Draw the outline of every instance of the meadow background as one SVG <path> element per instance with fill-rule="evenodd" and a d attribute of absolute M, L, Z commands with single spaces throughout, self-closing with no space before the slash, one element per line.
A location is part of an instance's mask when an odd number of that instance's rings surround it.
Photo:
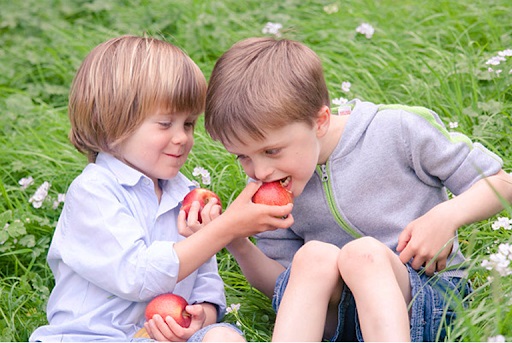
<path fill-rule="evenodd" d="M 301 41 L 316 51 L 324 62 L 325 74 L 332 98 L 337 103 L 354 98 L 380 103 L 399 103 L 429 107 L 438 113 L 448 128 L 468 135 L 505 159 L 504 170 L 512 171 L 512 148 L 510 142 L 512 131 L 512 73 L 512 3 L 508 0 L 374 0 L 284 0 L 280 1 L 198 0 L 118 0 L 102 1 L 28 0 L 20 1 L 0 0 L 0 341 L 25 341 L 36 327 L 46 323 L 45 305 L 54 280 L 44 259 L 62 206 L 62 196 L 73 179 L 85 166 L 87 160 L 68 143 L 67 94 L 74 73 L 87 52 L 102 41 L 121 34 L 151 35 L 163 38 L 181 47 L 196 61 L 208 78 L 217 58 L 236 41 L 248 37 L 275 34 Z M 509 207 L 489 220 L 460 229 L 461 246 L 470 260 L 470 274 L 475 291 L 470 297 L 467 309 L 460 308 L 456 325 L 447 335 L 450 341 L 493 341 L 512 340 L 512 275 L 511 223 L 512 211 Z M 220 272 L 226 283 L 228 303 L 233 305 L 225 320 L 240 325 L 250 341 L 266 341 L 270 339 L 274 315 L 268 299 L 248 285 L 233 258 L 224 250 L 218 254 Z M 211 174 L 211 184 L 205 185 L 219 194 L 227 206 L 245 185 L 245 176 L 237 161 L 205 134 L 201 119 L 196 131 L 196 144 L 183 171 L 189 177 L 200 181 L 193 173 L 194 167 L 203 167 Z M 267 23 L 281 24 L 277 31 L 268 30 Z M 38 187 L 43 185 L 49 186 L 47 194 Z"/>

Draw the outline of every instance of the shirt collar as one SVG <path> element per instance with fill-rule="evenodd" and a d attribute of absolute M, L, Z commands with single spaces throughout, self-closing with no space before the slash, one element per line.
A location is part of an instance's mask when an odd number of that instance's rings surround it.
<path fill-rule="evenodd" d="M 109 170 L 114 174 L 119 184 L 130 186 L 133 186 L 139 182 L 143 178 L 147 178 L 144 174 L 129 166 L 115 157 L 111 155 L 106 153 L 100 152 L 96 159 L 96 164 Z"/>
<path fill-rule="evenodd" d="M 115 176 L 120 185 L 134 186 L 142 179 L 149 179 L 146 175 L 124 163 L 112 155 L 100 151 L 96 159 L 96 164 L 110 170 Z M 173 187 L 181 188 L 183 192 L 187 187 L 189 191 L 196 186 L 193 183 L 181 173 L 179 173 L 173 179 L 161 181 L 161 185 L 164 191 L 168 191 Z"/>

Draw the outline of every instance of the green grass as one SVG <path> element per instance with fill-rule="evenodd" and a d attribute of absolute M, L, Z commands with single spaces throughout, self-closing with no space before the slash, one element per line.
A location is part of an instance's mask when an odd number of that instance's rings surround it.
<path fill-rule="evenodd" d="M 439 113 L 445 123 L 457 122 L 459 131 L 482 143 L 505 159 L 505 171 L 512 171 L 512 89 L 511 58 L 494 68 L 504 70 L 499 76 L 488 72 L 485 62 L 498 52 L 512 47 L 512 4 L 507 0 L 372 1 L 366 0 L 327 1 L 313 0 L 258 1 L 142 0 L 83 1 L 31 0 L 20 2 L 0 0 L 0 228 L 0 341 L 25 341 L 36 327 L 45 323 L 45 305 L 54 280 L 44 258 L 61 208 L 53 209 L 52 204 L 82 169 L 87 161 L 68 143 L 67 92 L 76 69 L 89 50 L 100 42 L 121 34 L 148 34 L 161 37 L 183 48 L 198 64 L 208 78 L 216 59 L 235 42 L 246 37 L 263 35 L 261 31 L 267 22 L 281 23 L 283 36 L 304 42 L 318 53 L 324 62 L 325 72 L 332 98 L 358 98 L 378 103 L 399 103 L 429 107 Z M 470 274 L 475 290 L 466 309 L 460 309 L 458 320 L 448 340 L 483 341 L 501 334 L 512 341 L 512 276 L 500 277 L 481 267 L 480 262 L 496 251 L 500 243 L 511 242 L 511 231 L 491 229 L 495 218 L 460 229 L 461 245 L 471 262 Z M 274 316 L 268 299 L 248 285 L 233 258 L 224 250 L 218 254 L 220 271 L 226 283 L 228 303 L 241 303 L 240 311 L 226 316 L 227 321 L 240 323 L 249 341 L 265 341 L 270 339 Z M 207 168 L 212 176 L 212 188 L 227 206 L 245 185 L 245 176 L 239 165 L 219 144 L 211 141 L 199 122 L 195 146 L 183 172 L 189 176 L 196 165 Z M 45 180 L 52 183 L 47 202 L 39 209 L 33 208 L 28 199 Z M 369 22 L 376 30 L 370 40 L 354 31 L 363 22 Z M 31 175 L 35 183 L 24 191 L 19 187 L 18 180 Z M 348 80 L 353 84 L 349 93 L 341 92 L 340 84 Z M 329 14 L 324 11 L 325 5 L 337 5 L 339 11 Z M 500 216 L 512 217 L 509 206 Z"/>

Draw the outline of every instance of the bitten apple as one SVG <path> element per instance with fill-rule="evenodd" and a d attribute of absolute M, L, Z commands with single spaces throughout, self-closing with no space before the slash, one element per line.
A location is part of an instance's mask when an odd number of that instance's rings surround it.
<path fill-rule="evenodd" d="M 200 205 L 200 212 L 204 207 L 212 198 L 216 198 L 218 203 L 222 208 L 221 202 L 219 196 L 212 191 L 207 189 L 201 188 L 195 188 L 186 195 L 183 200 L 182 204 L 182 208 L 185 212 L 188 218 L 189 211 L 193 201 L 198 201 Z M 199 211 L 198 220 L 199 222 L 203 222 L 202 221 L 201 215 Z"/>
<path fill-rule="evenodd" d="M 189 328 L 191 321 L 191 316 L 185 309 L 188 304 L 186 300 L 182 297 L 176 294 L 170 293 L 165 293 L 167 294 L 162 294 L 156 297 L 149 302 L 146 308 L 145 313 L 146 320 L 150 320 L 155 314 L 159 314 L 165 321 L 166 316 L 171 316 L 179 325 L 185 328 Z"/>
<path fill-rule="evenodd" d="M 253 197 L 252 200 L 255 203 L 270 205 L 277 205 L 281 206 L 289 203 L 293 203 L 293 194 L 288 190 L 282 186 L 281 181 L 272 181 L 274 182 L 263 183 Z"/>

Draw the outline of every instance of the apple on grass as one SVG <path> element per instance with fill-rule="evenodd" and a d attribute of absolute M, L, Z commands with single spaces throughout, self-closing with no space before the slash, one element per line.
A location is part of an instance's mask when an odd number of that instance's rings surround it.
<path fill-rule="evenodd" d="M 252 200 L 255 203 L 270 205 L 277 205 L 281 206 L 289 203 L 293 203 L 293 194 L 283 186 L 281 180 L 271 182 L 263 183 L 253 197 Z"/>
<path fill-rule="evenodd" d="M 176 294 L 170 293 L 165 293 L 167 294 L 162 294 L 156 297 L 149 302 L 146 308 L 145 313 L 146 320 L 150 320 L 155 314 L 159 314 L 165 321 L 166 316 L 171 316 L 179 325 L 185 328 L 189 328 L 191 321 L 191 316 L 185 309 L 188 303 L 184 298 Z"/>
<path fill-rule="evenodd" d="M 198 216 L 198 222 L 202 222 L 201 216 L 200 212 L 209 201 L 214 198 L 217 199 L 217 203 L 222 207 L 222 205 L 219 196 L 212 191 L 207 189 L 201 188 L 195 188 L 188 193 L 184 198 L 182 204 L 182 209 L 185 211 L 187 218 L 189 213 L 190 208 L 192 205 L 193 201 L 198 201 L 200 205 L 200 208 Z"/>

